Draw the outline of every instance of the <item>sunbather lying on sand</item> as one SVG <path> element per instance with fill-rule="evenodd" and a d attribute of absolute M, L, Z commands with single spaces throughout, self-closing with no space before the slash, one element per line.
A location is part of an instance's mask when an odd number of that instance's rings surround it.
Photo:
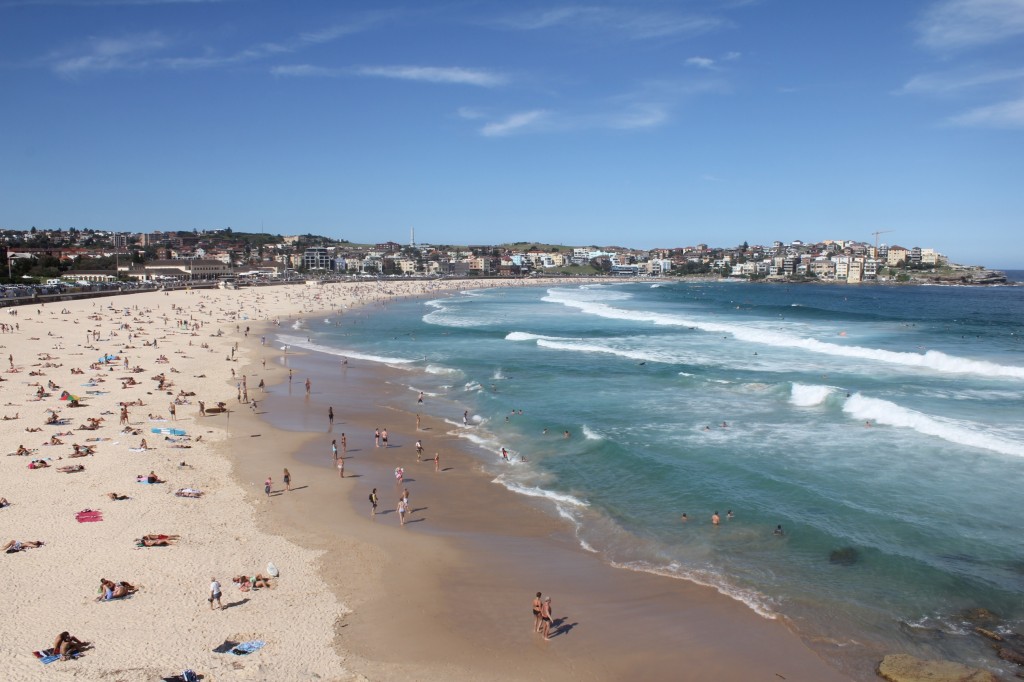
<path fill-rule="evenodd" d="M 44 545 L 43 541 L 22 541 L 12 540 L 0 547 L 0 551 L 8 553 L 13 553 L 25 550 L 29 548 L 37 548 Z"/>
<path fill-rule="evenodd" d="M 97 601 L 116 599 L 120 599 L 136 592 L 137 588 L 129 583 L 122 581 L 115 584 L 114 582 L 104 578 L 101 582 L 100 590 L 101 596 L 97 597 Z"/>
<path fill-rule="evenodd" d="M 270 588 L 270 578 L 262 576 L 260 573 L 253 576 L 237 576 L 232 578 L 232 582 L 238 585 L 241 591 L 246 591 L 253 590 L 264 587 Z"/>
<path fill-rule="evenodd" d="M 28 468 L 32 469 L 45 468 L 51 466 L 44 460 L 38 459 L 33 461 L 29 463 Z"/>
<path fill-rule="evenodd" d="M 164 546 L 168 546 L 178 539 L 179 535 L 146 535 L 135 540 L 137 546 L 141 547 Z"/>
<path fill-rule="evenodd" d="M 147 475 L 137 475 L 137 482 L 145 482 L 151 484 L 163 483 L 167 482 L 161 479 L 152 471 Z"/>
<path fill-rule="evenodd" d="M 59 472 L 66 473 L 73 473 L 82 471 L 85 469 L 84 465 L 78 464 L 74 465 L 70 465 L 58 467 L 55 469 Z"/>
<path fill-rule="evenodd" d="M 200 498 L 204 494 L 200 490 L 189 488 L 181 488 L 176 490 L 174 494 L 179 497 L 196 498 Z"/>
<path fill-rule="evenodd" d="M 121 495 L 115 492 L 111 492 L 106 495 L 112 500 L 117 501 L 121 501 L 130 499 L 130 497 L 125 495 Z"/>

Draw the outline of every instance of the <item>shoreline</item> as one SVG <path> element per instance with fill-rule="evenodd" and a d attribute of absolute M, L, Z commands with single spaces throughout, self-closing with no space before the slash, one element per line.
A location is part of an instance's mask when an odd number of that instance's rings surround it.
<path fill-rule="evenodd" d="M 325 507 L 349 540 L 354 537 L 384 554 L 369 597 L 355 595 L 343 570 L 326 579 L 352 609 L 344 623 L 365 625 L 357 636 L 339 628 L 339 638 L 369 667 L 357 671 L 378 680 L 411 674 L 389 669 L 411 665 L 422 676 L 426 665 L 442 666 L 426 679 L 478 679 L 494 666 L 503 671 L 493 679 L 507 679 L 522 665 L 524 680 L 535 666 L 560 662 L 559 677 L 618 680 L 635 674 L 648 679 L 669 679 L 678 672 L 680 638 L 695 645 L 684 657 L 693 679 L 759 679 L 772 661 L 787 679 L 848 680 L 819 658 L 780 620 L 766 620 L 738 601 L 690 581 L 616 568 L 581 549 L 569 529 L 539 503 L 494 485 L 471 446 L 454 436 L 442 435 L 449 427 L 432 417 L 424 418 L 424 431 L 416 435 L 414 415 L 393 405 L 406 391 L 387 382 L 405 375 L 404 371 L 361 362 L 349 364 L 342 394 L 325 395 L 314 382 L 311 402 L 295 396 L 305 379 L 295 381 L 292 396 L 272 394 L 264 403 L 276 427 L 309 428 L 310 418 L 325 428 L 328 403 L 338 416 L 334 431 L 347 433 L 351 456 L 345 471 L 363 477 L 341 483 L 329 465 L 329 439 L 304 435 L 289 463 L 320 486 L 348 486 L 345 509 L 328 493 L 293 517 L 305 532 L 316 520 L 308 511 Z M 552 643 L 533 642 L 519 618 L 535 588 L 546 583 L 564 614 L 575 618 Z M 427 519 L 399 529 L 388 501 L 393 461 L 373 461 L 384 457 L 400 462 L 418 480 L 409 482 L 414 509 L 425 503 Z M 296 365 L 319 365 L 320 386 L 333 381 L 338 358 L 312 353 L 290 356 Z M 373 449 L 371 431 L 385 419 L 392 424 L 392 449 Z M 384 513 L 372 524 L 366 517 L 368 487 L 378 487 Z M 387 659 L 395 641 L 422 641 L 428 632 L 430 644 L 410 652 L 400 645 L 401 661 Z M 461 673 L 448 661 L 453 654 L 465 658 L 467 650 L 487 652 Z M 426 463 L 416 465 L 411 436 L 429 434 Z M 442 467 L 451 468 L 434 481 L 430 457 L 434 441 L 442 453 Z M 412 555 L 419 575 L 422 561 L 430 568 L 412 580 L 401 557 Z M 445 622 L 451 599 L 460 604 L 457 623 Z M 415 619 L 390 617 L 410 610 L 409 595 L 415 593 Z M 333 523 L 320 526 L 321 535 L 343 535 Z M 679 614 L 699 615 L 699 623 L 678 624 Z M 250 467 L 241 474 L 252 481 L 260 472 Z M 390 630 L 384 642 L 373 630 Z M 525 568 L 515 559 L 529 556 Z M 494 648 L 494 639 L 508 645 Z"/>

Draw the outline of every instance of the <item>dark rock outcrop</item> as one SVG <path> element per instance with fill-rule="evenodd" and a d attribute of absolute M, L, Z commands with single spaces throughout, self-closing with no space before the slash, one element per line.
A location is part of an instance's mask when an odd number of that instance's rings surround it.
<path fill-rule="evenodd" d="M 889 682 L 999 682 L 998 678 L 990 672 L 948 661 L 924 660 L 905 654 L 893 654 L 885 657 L 878 666 L 878 675 Z"/>

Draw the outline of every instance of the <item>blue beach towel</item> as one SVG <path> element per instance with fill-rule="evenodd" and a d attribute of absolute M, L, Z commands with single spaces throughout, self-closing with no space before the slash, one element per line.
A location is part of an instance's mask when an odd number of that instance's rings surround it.
<path fill-rule="evenodd" d="M 60 659 L 61 658 L 60 654 L 53 653 L 55 649 L 50 648 L 33 652 L 33 653 L 42 664 L 49 664 Z M 74 652 L 71 658 L 77 658 L 82 654 L 79 652 Z"/>
<path fill-rule="evenodd" d="M 229 653 L 238 656 L 243 655 L 247 655 L 260 649 L 265 645 L 265 642 L 261 640 L 252 640 L 240 644 L 231 649 Z"/>
<path fill-rule="evenodd" d="M 186 431 L 181 429 L 167 428 L 160 428 L 155 427 L 151 428 L 151 433 L 158 434 L 176 436 L 186 436 Z"/>

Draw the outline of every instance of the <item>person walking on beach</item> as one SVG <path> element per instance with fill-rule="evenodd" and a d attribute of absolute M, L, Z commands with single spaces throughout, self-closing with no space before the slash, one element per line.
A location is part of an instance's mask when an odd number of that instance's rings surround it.
<path fill-rule="evenodd" d="M 283 479 L 285 486 L 286 491 L 290 491 L 290 484 L 291 478 L 290 473 L 287 468 L 284 468 L 283 473 Z"/>
<path fill-rule="evenodd" d="M 311 382 L 309 378 L 308 377 L 305 383 L 305 392 L 307 397 L 310 395 L 311 391 Z"/>
<path fill-rule="evenodd" d="M 337 463 L 339 458 L 337 444 L 336 440 L 332 440 L 331 447 L 334 462 Z"/>
<path fill-rule="evenodd" d="M 409 500 L 410 494 L 407 487 L 403 489 L 402 499 L 405 503 L 407 512 L 411 518 L 412 510 L 411 505 Z"/>
<path fill-rule="evenodd" d="M 343 455 L 347 455 L 347 442 L 346 435 L 343 431 L 341 434 L 341 439 L 342 451 Z"/>
<path fill-rule="evenodd" d="M 369 495 L 369 499 L 371 506 L 371 516 L 375 518 L 378 502 L 377 489 L 373 488 L 371 493 Z"/>
<path fill-rule="evenodd" d="M 220 584 L 215 577 L 211 577 L 210 594 L 208 598 L 211 610 L 215 609 L 214 602 L 216 602 L 216 609 L 223 609 L 221 602 L 222 593 Z"/>
<path fill-rule="evenodd" d="M 388 441 L 388 432 L 386 428 L 381 431 L 381 438 L 382 444 L 384 448 L 389 448 Z"/>
<path fill-rule="evenodd" d="M 415 446 L 417 457 L 417 462 L 421 462 L 422 455 L 423 451 L 423 446 L 422 441 L 418 439 L 415 444 Z"/>
<path fill-rule="evenodd" d="M 439 453 L 435 452 L 434 460 L 435 468 L 435 472 L 439 472 Z"/>
<path fill-rule="evenodd" d="M 465 410 L 463 416 L 463 422 L 464 426 L 468 426 L 468 410 Z"/>
<path fill-rule="evenodd" d="M 272 480 L 270 476 L 268 476 L 264 483 L 265 489 L 265 494 L 269 500 L 271 492 L 272 486 Z"/>
<path fill-rule="evenodd" d="M 379 448 L 380 446 L 380 438 L 381 434 L 380 429 L 375 429 L 374 436 L 375 444 L 375 448 Z"/>
<path fill-rule="evenodd" d="M 532 610 L 534 617 L 534 632 L 540 632 L 542 628 L 541 610 L 542 610 L 542 592 L 537 592 L 532 602 Z"/>
<path fill-rule="evenodd" d="M 329 425 L 329 429 L 333 428 L 334 417 L 333 406 L 329 406 L 328 413 Z"/>
<path fill-rule="evenodd" d="M 171 420 L 176 420 L 176 407 L 174 402 L 169 403 L 169 412 Z"/>
<path fill-rule="evenodd" d="M 405 525 L 405 516 L 408 510 L 408 505 L 404 498 L 400 498 L 397 506 L 397 510 L 400 520 L 400 525 L 403 526 Z"/>
<path fill-rule="evenodd" d="M 340 457 L 335 461 L 338 461 L 336 465 L 339 471 L 339 477 L 344 479 L 345 475 L 344 470 L 345 466 L 345 462 L 344 457 Z"/>

